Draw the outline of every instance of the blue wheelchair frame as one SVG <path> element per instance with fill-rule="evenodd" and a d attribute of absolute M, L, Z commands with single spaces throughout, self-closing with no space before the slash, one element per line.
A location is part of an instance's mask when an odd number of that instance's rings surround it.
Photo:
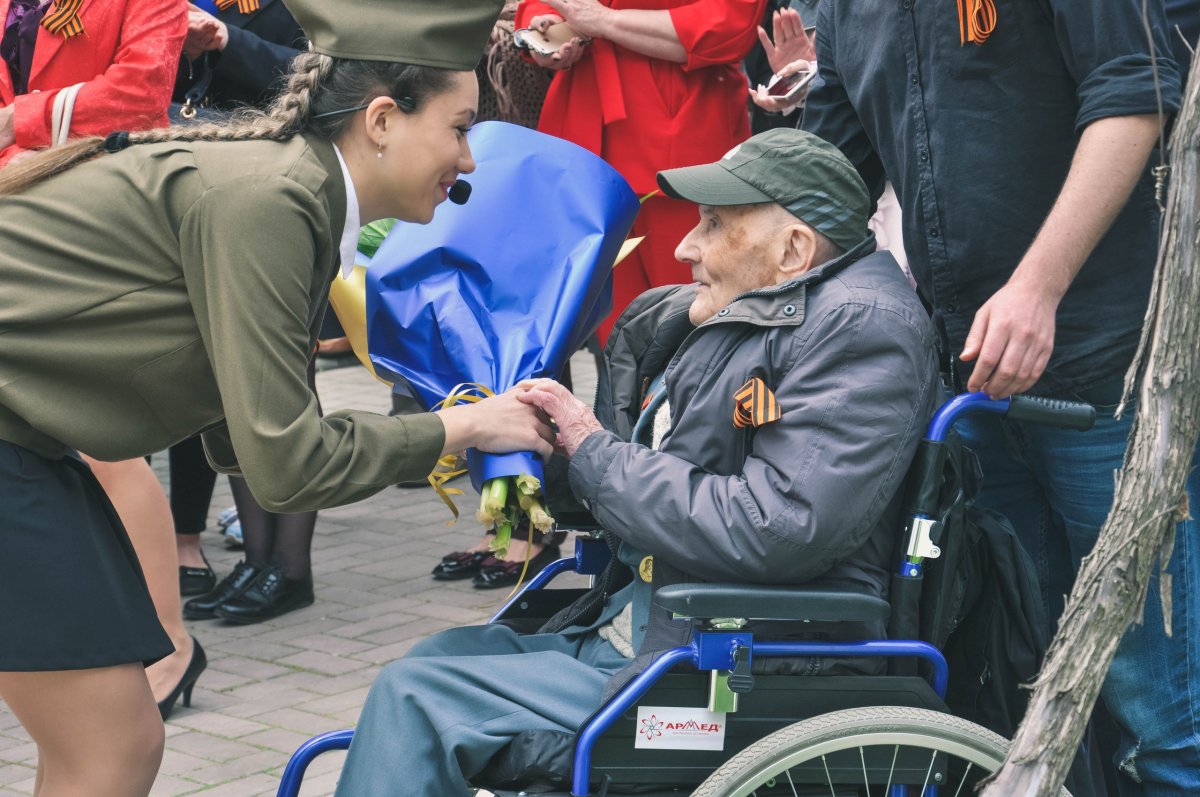
<path fill-rule="evenodd" d="M 747 653 L 746 665 L 757 655 L 775 658 L 820 656 L 831 657 L 916 657 L 931 665 L 930 685 L 939 698 L 944 698 L 948 679 L 948 668 L 942 653 L 934 646 L 919 640 L 883 640 L 848 642 L 777 642 L 755 641 L 752 633 L 740 631 L 696 631 L 689 644 L 665 651 L 649 667 L 630 681 L 577 732 L 571 794 L 575 797 L 589 797 L 592 753 L 596 743 L 603 733 L 630 708 L 667 672 L 679 664 L 690 664 L 699 671 L 734 670 L 740 654 Z M 939 409 L 930 422 L 925 440 L 936 444 L 944 441 L 954 422 L 965 415 L 980 412 L 1005 415 L 1010 418 L 1087 429 L 1095 419 L 1092 407 L 1024 396 L 993 400 L 983 393 L 966 393 L 954 397 Z M 581 538 L 576 541 L 575 555 L 552 562 L 488 621 L 497 622 L 528 591 L 541 589 L 556 576 L 568 570 L 585 575 L 598 575 L 608 563 L 608 547 L 598 540 Z M 283 773 L 277 797 L 297 797 L 306 767 L 314 758 L 327 751 L 349 749 L 354 730 L 342 730 L 319 735 L 302 744 L 291 757 Z M 902 578 L 918 578 L 923 574 L 920 558 L 906 557 L 898 572 Z M 909 787 L 893 785 L 888 797 L 907 797 Z M 928 797 L 937 797 L 937 786 L 927 786 L 923 793 Z M 930 516 L 918 513 L 913 519 L 932 521 Z"/>

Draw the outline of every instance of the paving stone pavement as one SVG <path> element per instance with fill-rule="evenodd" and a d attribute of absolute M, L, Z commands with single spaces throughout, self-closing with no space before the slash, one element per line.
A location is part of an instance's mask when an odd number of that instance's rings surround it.
<path fill-rule="evenodd" d="M 318 733 L 353 726 L 371 683 L 378 671 L 427 635 L 446 628 L 485 621 L 500 604 L 508 590 L 479 591 L 466 582 L 434 582 L 429 571 L 446 552 L 472 545 L 480 536 L 472 517 L 477 496 L 467 482 L 459 502 L 464 518 L 448 528 L 449 511 L 430 489 L 390 488 L 360 503 L 320 512 L 312 547 L 316 604 L 260 625 L 235 626 L 216 621 L 188 622 L 208 654 L 209 666 L 197 683 L 190 709 L 177 705 L 166 727 L 166 752 L 151 796 L 252 797 L 275 794 L 286 759 L 301 742 Z M 0 797 L 32 794 L 37 749 L 9 711 L 0 702 Z M 349 407 L 385 412 L 390 405 L 388 389 L 357 366 L 317 372 L 318 392 L 326 409 Z M 306 774 L 302 797 L 332 795 L 344 753 L 329 753 L 315 760 Z M 240 552 L 227 550 L 218 534 L 206 532 L 202 538 L 206 555 L 221 577 L 240 559 Z M 571 361 L 577 395 L 590 404 L 595 388 L 595 368 L 590 355 L 581 352 Z M 209 528 L 216 529 L 216 512 L 233 504 L 225 478 L 220 477 L 211 507 Z M 166 456 L 153 459 L 160 478 L 165 476 Z"/>

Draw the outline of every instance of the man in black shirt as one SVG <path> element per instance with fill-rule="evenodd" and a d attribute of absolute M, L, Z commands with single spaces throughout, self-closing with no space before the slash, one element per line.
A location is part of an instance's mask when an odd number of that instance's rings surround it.
<path fill-rule="evenodd" d="M 971 19 L 965 3 L 934 3 L 921 0 L 824 0 L 817 23 L 817 60 L 824 83 L 809 95 L 805 127 L 841 147 L 877 194 L 886 176 L 894 183 L 903 209 L 905 248 L 920 289 L 943 316 L 952 354 L 958 353 L 970 388 L 1000 397 L 1023 391 L 1096 403 L 1102 419 L 1088 434 L 1047 430 L 990 418 L 970 423 L 963 434 L 981 456 L 986 480 L 982 503 L 1007 514 L 1037 562 L 1050 617 L 1057 617 L 1081 558 L 1089 552 L 1112 503 L 1113 472 L 1122 464 L 1132 416 L 1111 417 L 1139 339 L 1157 251 L 1159 220 L 1148 159 L 1157 142 L 1160 122 L 1179 108 L 1180 78 L 1171 52 L 1162 0 L 1148 2 L 1154 55 L 1143 28 L 1142 0 L 981 0 L 986 13 Z M 1200 794 L 1200 630 L 1191 627 L 1200 620 L 1200 533 L 1191 522 L 1181 526 L 1172 560 L 1173 636 L 1164 635 L 1157 579 L 1151 584 L 1143 623 L 1126 634 L 1102 693 L 1123 731 L 1119 765 L 1131 789 L 1150 795 Z M 1194 473 L 1189 485 L 1193 506 L 1200 506 L 1200 479 Z"/>

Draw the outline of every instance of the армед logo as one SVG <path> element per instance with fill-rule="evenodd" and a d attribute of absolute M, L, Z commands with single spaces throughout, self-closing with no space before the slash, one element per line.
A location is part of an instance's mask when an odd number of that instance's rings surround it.
<path fill-rule="evenodd" d="M 656 715 L 652 715 L 648 718 L 641 719 L 641 728 L 639 732 L 646 740 L 651 740 L 662 735 L 662 729 L 664 722 L 657 719 Z"/>

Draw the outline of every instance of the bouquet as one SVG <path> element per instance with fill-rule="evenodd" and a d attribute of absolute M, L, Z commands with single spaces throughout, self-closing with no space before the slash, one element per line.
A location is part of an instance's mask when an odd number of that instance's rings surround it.
<path fill-rule="evenodd" d="M 374 255 L 366 272 L 366 346 L 374 373 L 410 393 L 428 410 L 501 392 L 528 378 L 559 376 L 567 362 L 611 310 L 612 270 L 618 259 L 640 204 L 625 180 L 599 157 L 569 142 L 504 122 L 476 124 L 469 139 L 478 168 L 469 178 L 474 191 L 465 206 L 443 205 L 429 225 L 396 223 Z M 482 498 L 477 518 L 497 531 L 496 549 L 507 548 L 507 536 L 516 524 L 526 520 L 548 532 L 554 523 L 541 500 L 542 461 L 530 451 L 496 456 L 469 449 L 465 454 L 471 479 Z M 449 503 L 441 484 L 455 471 L 446 463 L 430 480 Z"/>

